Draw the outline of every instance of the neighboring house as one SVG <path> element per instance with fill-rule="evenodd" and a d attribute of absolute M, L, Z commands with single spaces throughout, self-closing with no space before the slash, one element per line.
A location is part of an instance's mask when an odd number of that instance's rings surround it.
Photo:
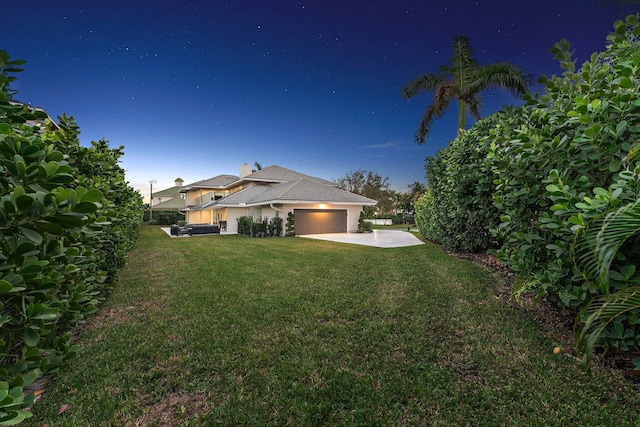
<path fill-rule="evenodd" d="M 356 232 L 358 228 L 358 219 L 364 206 L 375 206 L 378 201 L 336 188 L 338 184 L 319 178 L 310 176 L 275 165 L 253 172 L 250 166 L 243 164 L 240 169 L 240 177 L 229 175 L 221 175 L 185 186 L 180 190 L 186 194 L 187 206 L 184 210 L 188 223 L 222 224 L 228 233 L 237 233 L 237 219 L 243 216 L 250 216 L 255 220 L 270 219 L 274 217 L 281 217 L 285 226 L 288 213 L 293 212 L 295 219 L 295 233 L 299 235 L 339 232 Z"/>
<path fill-rule="evenodd" d="M 175 179 L 175 186 L 161 191 L 155 192 L 152 194 L 151 205 L 154 210 L 183 210 L 186 206 L 185 193 L 181 193 L 184 181 L 180 178 Z"/>

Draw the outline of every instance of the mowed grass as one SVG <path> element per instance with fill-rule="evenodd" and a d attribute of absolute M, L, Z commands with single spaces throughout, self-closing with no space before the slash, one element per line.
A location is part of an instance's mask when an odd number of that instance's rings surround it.
<path fill-rule="evenodd" d="M 639 425 L 640 415 L 639 391 L 616 372 L 598 367 L 590 378 L 579 370 L 577 361 L 567 353 L 553 354 L 553 348 L 572 331 L 553 331 L 542 326 L 530 312 L 508 303 L 498 295 L 502 281 L 478 265 L 446 255 L 439 247 L 429 244 L 407 248 L 383 249 L 298 238 L 254 239 L 238 236 L 205 236 L 171 239 L 158 228 L 145 226 L 111 296 L 78 334 L 82 356 L 58 374 L 34 409 L 31 425 L 69 426 L 278 425 L 500 426 Z M 57 416 L 63 404 L 70 404 L 72 408 Z"/>

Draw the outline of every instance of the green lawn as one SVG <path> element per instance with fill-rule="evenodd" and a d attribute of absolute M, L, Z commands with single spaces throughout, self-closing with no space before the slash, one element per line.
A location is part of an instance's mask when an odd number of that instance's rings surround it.
<path fill-rule="evenodd" d="M 572 355 L 552 353 L 556 344 L 566 345 L 572 331 L 557 331 L 541 325 L 531 312 L 511 305 L 499 293 L 500 280 L 473 263 L 448 256 L 438 247 L 430 244 L 396 249 L 383 249 L 296 238 L 256 239 L 229 235 L 171 239 L 158 228 L 145 226 L 112 295 L 78 335 L 78 343 L 84 348 L 80 358 L 59 373 L 35 408 L 31 426 L 54 426 L 287 425 L 510 426 L 517 425 L 546 426 L 638 425 L 640 414 L 638 390 L 616 372 L 597 367 L 591 378 L 582 373 Z M 64 403 L 72 407 L 61 415 L 55 415 Z"/>

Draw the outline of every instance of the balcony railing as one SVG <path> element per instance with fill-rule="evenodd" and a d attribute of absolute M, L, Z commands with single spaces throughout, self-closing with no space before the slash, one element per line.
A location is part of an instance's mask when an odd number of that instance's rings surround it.
<path fill-rule="evenodd" d="M 220 199 L 224 197 L 224 193 L 216 192 L 210 192 L 196 198 L 193 203 L 197 205 Z"/>

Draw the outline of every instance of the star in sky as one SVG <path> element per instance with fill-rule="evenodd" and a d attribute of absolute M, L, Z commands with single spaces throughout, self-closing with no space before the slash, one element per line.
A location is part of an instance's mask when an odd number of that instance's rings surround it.
<path fill-rule="evenodd" d="M 26 59 L 25 70 L 15 83 L 19 100 L 42 107 L 54 117 L 65 112 L 78 120 L 83 144 L 105 137 L 114 146 L 125 145 L 123 164 L 130 183 L 148 197 L 148 180 L 156 179 L 158 189 L 171 187 L 176 176 L 188 183 L 220 174 L 238 174 L 241 163 L 275 164 L 331 180 L 362 168 L 389 177 L 392 188 L 405 192 L 413 181 L 424 182 L 424 159 L 446 145 L 456 134 L 456 111 L 435 122 L 427 144 L 418 147 L 412 137 L 430 97 L 403 100 L 400 88 L 418 74 L 436 70 L 449 62 L 451 38 L 458 33 L 469 36 L 480 64 L 507 61 L 520 65 L 535 77 L 562 72 L 547 50 L 563 37 L 571 41 L 581 62 L 593 52 L 605 49 L 605 38 L 615 20 L 638 10 L 638 5 L 618 1 L 570 0 L 539 0 L 534 7 L 498 0 L 423 1 L 399 0 L 379 2 L 326 0 L 315 2 L 275 0 L 270 2 L 170 0 L 88 3 L 84 0 L 69 0 L 64 2 L 3 0 L 3 18 L 12 29 L 3 33 L 1 49 L 6 49 L 13 59 Z M 482 115 L 490 114 L 508 103 L 522 103 L 503 90 L 485 92 Z"/>

